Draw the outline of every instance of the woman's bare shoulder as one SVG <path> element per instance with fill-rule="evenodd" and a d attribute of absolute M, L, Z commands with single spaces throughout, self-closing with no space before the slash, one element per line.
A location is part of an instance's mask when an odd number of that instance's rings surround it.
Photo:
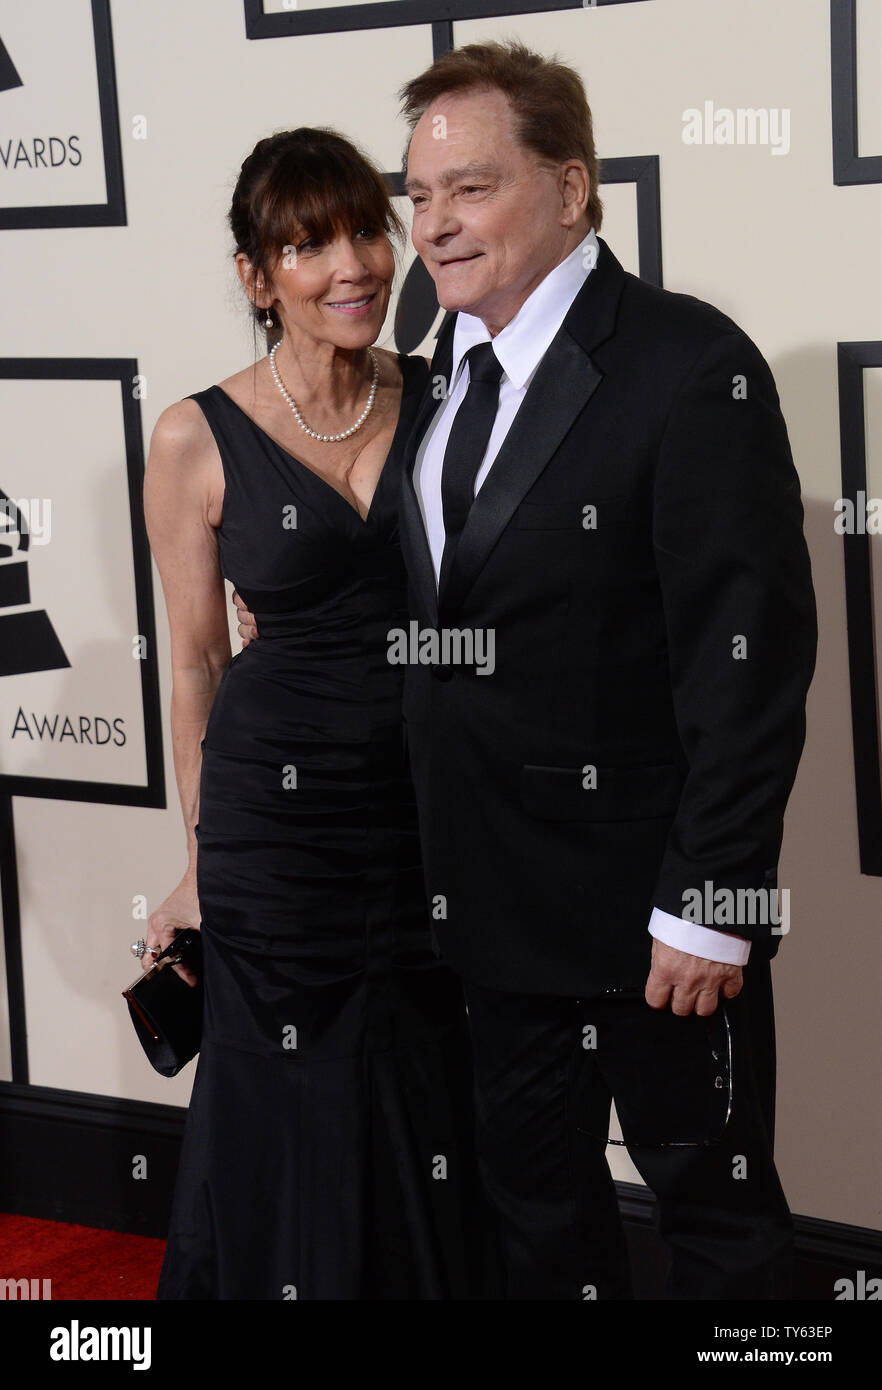
<path fill-rule="evenodd" d="M 184 398 L 174 402 L 161 411 L 152 429 L 150 449 L 151 455 L 171 462 L 189 460 L 196 454 L 204 454 L 207 448 L 213 441 L 213 435 L 203 412 L 195 400 Z"/>
<path fill-rule="evenodd" d="M 185 398 L 169 405 L 158 416 L 152 431 L 145 471 L 145 501 L 154 513 L 158 510 L 164 514 L 171 508 L 182 519 L 186 516 L 204 517 L 215 527 L 220 524 L 224 487 L 223 468 L 216 440 L 205 415 L 196 401 Z"/>

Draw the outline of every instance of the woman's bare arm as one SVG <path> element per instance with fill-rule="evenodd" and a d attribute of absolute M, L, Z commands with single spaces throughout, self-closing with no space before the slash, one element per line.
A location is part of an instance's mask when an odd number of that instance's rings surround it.
<path fill-rule="evenodd" d="M 153 430 L 144 481 L 144 507 L 149 541 L 159 571 L 169 619 L 172 669 L 171 724 L 173 759 L 186 836 L 187 867 L 180 884 L 148 922 L 148 945 L 167 944 L 182 925 L 197 926 L 195 826 L 197 822 L 202 740 L 219 682 L 231 656 L 225 592 L 215 529 L 220 517 L 217 448 L 206 419 L 195 402 L 184 400 L 169 406 L 159 417 Z"/>

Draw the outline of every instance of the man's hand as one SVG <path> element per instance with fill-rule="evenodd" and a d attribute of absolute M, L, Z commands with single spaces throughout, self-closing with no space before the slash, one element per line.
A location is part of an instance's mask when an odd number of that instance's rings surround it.
<path fill-rule="evenodd" d="M 243 641 L 243 648 L 248 645 L 248 642 L 259 635 L 257 629 L 253 614 L 247 608 L 238 592 L 234 589 L 232 595 L 232 600 L 237 609 L 238 623 L 238 632 Z"/>
<path fill-rule="evenodd" d="M 713 961 L 682 952 L 654 938 L 652 949 L 651 968 L 645 991 L 646 1002 L 654 1008 L 663 1009 L 670 999 L 672 1013 L 684 1016 L 694 1012 L 701 1016 L 709 1016 L 716 1011 L 719 991 L 726 998 L 734 998 L 743 988 L 742 967 Z"/>

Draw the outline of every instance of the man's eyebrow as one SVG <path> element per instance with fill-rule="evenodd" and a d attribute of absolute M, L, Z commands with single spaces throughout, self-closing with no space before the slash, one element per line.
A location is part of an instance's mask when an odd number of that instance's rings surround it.
<path fill-rule="evenodd" d="M 444 171 L 438 180 L 441 186 L 446 187 L 462 178 L 471 177 L 485 177 L 494 178 L 499 176 L 499 169 L 497 165 L 491 164 L 482 164 L 474 161 L 466 165 Z M 429 186 L 416 177 L 407 177 L 404 183 L 405 192 L 409 192 L 416 187 L 424 189 Z"/>

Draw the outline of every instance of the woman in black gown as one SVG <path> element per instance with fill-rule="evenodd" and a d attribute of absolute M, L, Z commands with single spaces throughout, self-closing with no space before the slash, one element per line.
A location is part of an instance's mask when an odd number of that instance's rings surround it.
<path fill-rule="evenodd" d="M 148 527 L 169 610 L 174 678 L 172 714 L 176 769 L 190 848 L 190 866 L 181 884 L 149 920 L 148 947 L 161 948 L 181 926 L 202 924 L 205 996 L 203 1041 L 194 1076 L 159 1299 L 437 1299 L 487 1296 L 480 1274 L 484 1239 L 472 1148 L 471 1084 L 467 1023 L 459 981 L 432 953 L 413 801 L 402 740 L 400 667 L 387 661 L 388 630 L 406 625 L 405 577 L 397 539 L 397 497 L 404 445 L 429 373 L 425 359 L 384 353 L 376 391 L 369 394 L 373 344 L 385 317 L 395 264 L 386 230 L 402 231 L 380 176 L 355 148 L 333 132 L 303 129 L 262 140 L 243 165 L 230 214 L 240 276 L 256 309 L 284 331 L 270 358 L 169 408 L 156 424 L 144 487 Z M 231 658 L 222 577 L 229 579 L 256 615 L 260 636 Z M 332 306 L 375 295 L 362 314 Z"/>

